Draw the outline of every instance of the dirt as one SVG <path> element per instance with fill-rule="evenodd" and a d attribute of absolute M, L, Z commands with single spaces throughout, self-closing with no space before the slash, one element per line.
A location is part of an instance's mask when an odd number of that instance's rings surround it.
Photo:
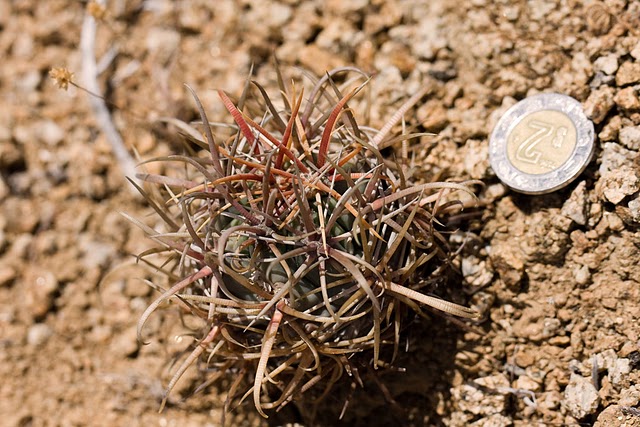
<path fill-rule="evenodd" d="M 442 176 L 482 180 L 482 214 L 452 235 L 453 243 L 466 242 L 458 262 L 469 302 L 485 315 L 477 324 L 457 324 L 438 318 L 413 324 L 407 354 L 397 363 L 407 370 L 382 375 L 387 397 L 376 382 L 353 392 L 344 425 L 483 426 L 579 425 L 640 426 L 640 232 L 640 2 L 632 0 L 426 1 L 215 1 L 111 1 L 97 27 L 96 57 L 113 54 L 99 77 L 117 128 L 130 152 L 144 159 L 182 150 L 179 134 L 154 119 L 165 116 L 193 120 L 197 112 L 183 85 L 187 83 L 197 91 L 212 120 L 228 120 L 214 89 L 239 95 L 252 63 L 256 78 L 271 89 L 276 88 L 272 57 L 274 51 L 283 67 L 299 66 L 318 74 L 337 66 L 354 65 L 373 74 L 371 124 L 379 127 L 407 97 L 426 85 L 430 91 L 406 119 L 437 135 L 415 142 L 409 149 L 426 177 Z M 85 11 L 82 2 L 19 0 L 0 3 L 0 241 L 0 407 L 4 426 L 158 425 L 163 426 L 219 426 L 226 384 L 189 396 L 200 380 L 194 369 L 177 385 L 164 412 L 157 413 L 164 388 L 175 367 L 172 362 L 191 342 L 177 310 L 162 310 L 152 317 L 144 333 L 151 345 L 138 344 L 134 325 L 155 293 L 143 281 L 155 277 L 132 257 L 151 246 L 140 230 L 119 214 L 123 211 L 154 225 L 150 207 L 130 189 L 89 104 L 89 95 L 73 86 L 64 92 L 47 76 L 51 67 L 67 67 L 81 81 L 80 35 Z M 501 184 L 488 164 L 488 137 L 498 117 L 519 99 L 540 92 L 558 92 L 578 98 L 596 127 L 596 155 L 584 173 L 569 186 L 549 195 L 529 196 L 512 192 Z M 229 425 L 277 425 L 300 422 L 293 408 L 263 421 L 247 403 L 228 416 Z M 334 426 L 346 394 L 337 393 L 318 420 Z M 148 163 L 146 171 L 160 171 L 164 166 Z"/>

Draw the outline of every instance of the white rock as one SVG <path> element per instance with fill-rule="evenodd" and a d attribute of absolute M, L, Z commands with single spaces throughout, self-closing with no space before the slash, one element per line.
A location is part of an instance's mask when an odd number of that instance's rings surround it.
<path fill-rule="evenodd" d="M 179 45 L 181 37 L 177 31 L 171 29 L 155 28 L 151 28 L 147 34 L 146 41 L 146 49 L 155 57 L 157 62 L 161 64 L 168 62 Z"/>
<path fill-rule="evenodd" d="M 600 398 L 596 389 L 590 379 L 586 378 L 572 372 L 570 381 L 565 390 L 564 395 L 563 405 L 576 419 L 581 419 L 595 412 L 599 406 Z"/>
<path fill-rule="evenodd" d="M 638 178 L 636 168 L 631 164 L 637 153 L 627 149 L 616 143 L 605 143 L 603 146 L 602 159 L 601 164 L 599 169 L 601 176 L 597 184 L 600 189 L 601 194 L 609 201 L 615 204 L 620 203 L 626 196 L 636 193 L 640 188 L 640 179 Z"/>
<path fill-rule="evenodd" d="M 636 198 L 629 201 L 628 206 L 632 219 L 636 222 L 640 222 L 640 197 L 636 197 Z"/>
<path fill-rule="evenodd" d="M 626 358 L 617 358 L 612 366 L 608 370 L 607 376 L 613 385 L 617 385 L 621 383 L 627 376 L 631 371 L 631 367 L 630 360 Z"/>
<path fill-rule="evenodd" d="M 29 345 L 35 346 L 39 346 L 43 344 L 50 338 L 54 331 L 47 325 L 43 323 L 36 323 L 30 327 L 27 333 L 27 341 Z"/>
<path fill-rule="evenodd" d="M 620 397 L 618 404 L 622 406 L 630 406 L 632 407 L 637 406 L 640 401 L 640 385 L 634 385 L 629 388 L 621 392 Z"/>
<path fill-rule="evenodd" d="M 631 150 L 640 151 L 640 126 L 628 126 L 622 128 L 619 133 L 619 139 L 622 145 Z"/>
<path fill-rule="evenodd" d="M 451 390 L 453 396 L 459 404 L 461 410 L 477 415 L 481 415 L 486 416 L 500 413 L 504 411 L 506 407 L 506 396 L 502 394 L 496 394 L 483 391 L 484 388 L 496 391 L 502 388 L 509 387 L 509 382 L 504 374 L 498 374 L 493 376 L 483 377 L 473 381 L 481 387 L 474 387 L 473 385 L 465 384 L 456 387 Z"/>
<path fill-rule="evenodd" d="M 608 54 L 610 55 L 603 56 L 596 59 L 593 66 L 595 71 L 601 71 L 609 75 L 613 75 L 617 71 L 618 67 L 618 60 L 617 56 L 613 54 Z"/>
<path fill-rule="evenodd" d="M 612 203 L 617 204 L 621 202 L 626 196 L 633 194 L 640 190 L 640 181 L 636 174 L 635 168 L 628 166 L 624 166 L 619 169 L 603 175 L 599 181 L 602 187 L 602 191 L 606 199 Z"/>
<path fill-rule="evenodd" d="M 570 196 L 565 202 L 562 207 L 561 213 L 575 222 L 580 225 L 585 225 L 587 221 L 587 200 L 586 185 L 585 181 L 581 181 L 573 191 Z"/>
<path fill-rule="evenodd" d="M 65 134 L 62 128 L 52 120 L 43 120 L 38 122 L 34 123 L 34 130 L 36 138 L 47 145 L 54 146 L 60 143 L 63 139 Z"/>

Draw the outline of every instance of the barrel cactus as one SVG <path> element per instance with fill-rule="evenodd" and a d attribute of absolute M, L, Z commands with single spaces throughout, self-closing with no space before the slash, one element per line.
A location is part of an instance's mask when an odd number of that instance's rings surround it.
<path fill-rule="evenodd" d="M 261 416 L 294 400 L 312 396 L 316 403 L 350 372 L 355 359 L 374 369 L 390 367 L 397 355 L 404 322 L 425 307 L 469 319 L 477 314 L 471 309 L 430 294 L 450 263 L 450 252 L 442 232 L 447 218 L 461 210 L 458 192 L 473 193 L 469 182 L 416 182 L 399 163 L 383 157 L 381 149 L 421 135 L 415 134 L 390 135 L 392 128 L 423 94 L 419 93 L 407 101 L 381 130 L 359 125 L 349 104 L 369 81 L 363 73 L 348 68 L 335 70 L 316 80 L 308 96 L 295 84 L 285 85 L 280 77 L 281 98 L 276 103 L 259 83 L 247 84 L 238 104 L 222 91 L 217 94 L 235 122 L 231 125 L 211 124 L 197 96 L 192 92 L 202 120 L 202 126 L 171 120 L 201 150 L 152 160 L 185 163 L 185 177 L 139 174 L 139 178 L 166 189 L 168 203 L 157 203 L 139 186 L 161 218 L 167 230 L 154 230 L 135 220 L 160 246 L 140 256 L 161 254 L 166 260 L 159 269 L 176 280 L 146 309 L 138 325 L 139 340 L 148 317 L 167 300 L 175 301 L 203 321 L 200 336 L 166 388 L 167 396 L 184 372 L 198 360 L 211 377 L 207 382 L 232 374 L 224 412 L 250 398 Z M 231 136 L 213 138 L 219 131 Z"/>

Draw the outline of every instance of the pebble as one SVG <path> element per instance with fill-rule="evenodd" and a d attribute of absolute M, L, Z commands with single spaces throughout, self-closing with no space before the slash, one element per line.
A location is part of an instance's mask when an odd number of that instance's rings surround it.
<path fill-rule="evenodd" d="M 640 82 L 640 63 L 624 62 L 619 68 L 616 74 L 616 84 L 619 86 L 623 86 Z"/>
<path fill-rule="evenodd" d="M 116 336 L 113 341 L 111 347 L 110 345 L 111 350 L 114 354 L 123 358 L 130 357 L 136 354 L 139 348 L 139 344 L 137 340 L 137 330 L 135 326 L 134 326 L 127 329 Z"/>
<path fill-rule="evenodd" d="M 461 271 L 466 283 L 475 287 L 483 287 L 489 284 L 493 278 L 494 274 L 488 267 L 486 261 L 480 259 L 472 255 L 462 259 L 461 264 Z"/>
<path fill-rule="evenodd" d="M 623 406 L 616 404 L 612 404 L 606 408 L 599 414 L 597 419 L 593 426 L 594 427 L 640 427 L 640 417 L 629 414 L 627 411 L 623 410 Z"/>
<path fill-rule="evenodd" d="M 17 275 L 16 270 L 12 267 L 8 265 L 3 265 L 5 266 L 0 267 L 0 287 L 8 286 L 16 279 Z M 4 232 L 0 231 L 0 239 L 2 238 L 3 233 Z M 2 249 L 2 242 L 0 241 L 0 249 Z"/>
<path fill-rule="evenodd" d="M 472 179 L 481 179 L 485 178 L 490 167 L 489 162 L 489 148 L 485 141 L 483 141 L 476 139 L 468 139 L 462 151 L 462 155 L 464 158 L 464 169 Z"/>
<path fill-rule="evenodd" d="M 625 406 L 637 406 L 640 402 L 640 385 L 634 385 L 625 390 L 622 391 L 620 397 L 619 404 Z"/>
<path fill-rule="evenodd" d="M 595 355 L 595 361 L 599 371 L 607 371 L 607 376 L 613 385 L 617 385 L 621 383 L 624 378 L 631 372 L 631 367 L 630 360 L 626 358 L 619 358 L 613 349 L 608 349 Z"/>
<path fill-rule="evenodd" d="M 616 94 L 614 98 L 615 104 L 623 110 L 627 111 L 640 110 L 640 99 L 637 90 L 633 87 L 628 87 L 621 90 Z"/>
<path fill-rule="evenodd" d="M 514 386 L 518 389 L 533 391 L 538 391 L 540 388 L 540 384 L 528 376 L 526 375 L 522 375 L 516 380 Z"/>
<path fill-rule="evenodd" d="M 637 223 L 640 223 L 640 197 L 636 197 L 636 198 L 629 201 L 628 206 L 630 215 L 632 220 Z"/>
<path fill-rule="evenodd" d="M 601 157 L 601 164 L 599 168 L 600 175 L 604 175 L 629 164 L 636 155 L 634 152 L 627 149 L 616 143 L 609 142 L 604 144 Z"/>
<path fill-rule="evenodd" d="M 45 344 L 48 340 L 53 334 L 53 330 L 47 325 L 43 323 L 36 323 L 30 327 L 27 333 L 27 344 L 37 347 Z"/>
<path fill-rule="evenodd" d="M 500 242 L 492 246 L 490 257 L 493 266 L 503 282 L 507 287 L 512 288 L 519 286 L 524 274 L 524 262 L 522 253 L 517 247 L 513 247 L 509 242 Z"/>
<path fill-rule="evenodd" d="M 437 133 L 444 129 L 449 124 L 449 120 L 447 114 L 447 109 L 443 107 L 439 101 L 435 100 L 429 100 L 417 109 L 417 115 L 418 119 L 427 132 Z"/>
<path fill-rule="evenodd" d="M 600 397 L 590 378 L 586 378 L 572 372 L 570 381 L 565 390 L 562 405 L 577 419 L 581 419 L 595 412 L 600 404 Z"/>
<path fill-rule="evenodd" d="M 639 60 L 640 60 L 640 41 L 638 41 L 638 42 L 635 46 L 630 52 L 630 54 L 634 59 Z"/>
<path fill-rule="evenodd" d="M 35 318 L 42 318 L 51 308 L 53 304 L 54 295 L 58 288 L 59 282 L 51 271 L 44 271 L 39 268 L 31 268 L 26 273 L 24 283 L 26 289 L 25 296 L 26 305 L 31 315 Z"/>
<path fill-rule="evenodd" d="M 616 115 L 611 118 L 604 126 L 598 136 L 601 142 L 609 142 L 614 141 L 617 139 L 619 131 L 622 125 L 622 120 L 620 116 Z"/>
<path fill-rule="evenodd" d="M 601 71 L 609 75 L 613 75 L 618 69 L 618 60 L 617 56 L 613 54 L 608 55 L 600 57 L 593 63 L 594 71 Z"/>
<path fill-rule="evenodd" d="M 458 403 L 461 410 L 472 413 L 475 415 L 487 415 L 498 414 L 504 411 L 506 407 L 506 396 L 483 391 L 483 389 L 488 389 L 493 391 L 499 388 L 504 388 L 509 387 L 509 382 L 504 374 L 497 374 L 497 375 L 479 378 L 472 382 L 480 386 L 479 387 L 468 384 L 463 384 L 452 389 L 451 393 L 455 398 Z"/>
<path fill-rule="evenodd" d="M 160 64 L 165 64 L 171 59 L 174 53 L 179 46 L 180 42 L 180 34 L 176 31 L 171 29 L 155 28 L 151 28 L 147 34 L 146 41 L 146 48 L 154 57 L 156 62 Z"/>
<path fill-rule="evenodd" d="M 593 91 L 585 102 L 584 105 L 584 113 L 596 124 L 601 123 L 615 104 L 614 99 L 614 89 L 608 86 L 603 86 L 598 89 Z"/>
<path fill-rule="evenodd" d="M 640 188 L 640 181 L 636 173 L 636 168 L 626 165 L 602 175 L 597 184 L 602 195 L 610 202 L 614 204 L 618 204 L 627 196 L 636 193 Z"/>
<path fill-rule="evenodd" d="M 603 86 L 608 86 L 612 84 L 615 80 L 615 76 L 610 75 L 606 75 L 605 73 L 599 71 L 594 74 L 592 79 L 589 83 L 589 87 L 592 89 L 596 89 Z"/>
<path fill-rule="evenodd" d="M 586 185 L 585 181 L 581 181 L 572 192 L 569 198 L 565 202 L 562 207 L 561 212 L 563 215 L 571 219 L 576 223 L 580 225 L 586 225 L 587 221 L 587 198 Z"/>
<path fill-rule="evenodd" d="M 619 137 L 620 143 L 628 149 L 636 151 L 640 151 L 640 126 L 628 126 L 622 128 L 619 133 Z"/>
<path fill-rule="evenodd" d="M 572 223 L 570 219 L 558 214 L 559 210 L 556 212 L 537 212 L 531 215 L 527 220 L 527 228 L 524 236 L 520 241 L 520 246 L 528 261 L 532 262 L 553 263 L 561 261 L 569 248 L 568 244 L 570 240 L 567 231 L 570 227 Z"/>
<path fill-rule="evenodd" d="M 577 284 L 584 286 L 588 284 L 591 278 L 591 274 L 588 267 L 585 265 L 581 266 L 578 266 L 573 269 L 573 276 Z"/>
<path fill-rule="evenodd" d="M 86 270 L 90 270 L 94 268 L 107 266 L 116 251 L 116 250 L 112 245 L 93 240 L 87 233 L 83 233 L 80 238 L 78 244 L 83 254 L 82 263 Z"/>
<path fill-rule="evenodd" d="M 32 125 L 34 135 L 37 140 L 42 142 L 49 146 L 56 146 L 64 139 L 65 133 L 61 127 L 52 120 L 42 120 L 37 122 Z"/>

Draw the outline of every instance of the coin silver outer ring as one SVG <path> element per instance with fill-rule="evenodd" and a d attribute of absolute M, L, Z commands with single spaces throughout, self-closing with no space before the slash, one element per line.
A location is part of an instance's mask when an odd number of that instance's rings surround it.
<path fill-rule="evenodd" d="M 593 157 L 595 132 L 593 124 L 585 115 L 581 104 L 573 98 L 565 95 L 554 93 L 546 93 L 531 96 L 519 102 L 513 106 L 501 117 L 491 135 L 489 147 L 490 163 L 498 178 L 505 184 L 514 190 L 528 194 L 543 194 L 552 192 L 567 185 L 580 175 Z M 568 116 L 576 128 L 576 145 L 569 159 L 556 169 L 544 174 L 535 175 L 526 173 L 514 167 L 507 157 L 507 143 L 508 137 L 517 124 L 528 115 L 541 110 L 555 110 Z"/>

